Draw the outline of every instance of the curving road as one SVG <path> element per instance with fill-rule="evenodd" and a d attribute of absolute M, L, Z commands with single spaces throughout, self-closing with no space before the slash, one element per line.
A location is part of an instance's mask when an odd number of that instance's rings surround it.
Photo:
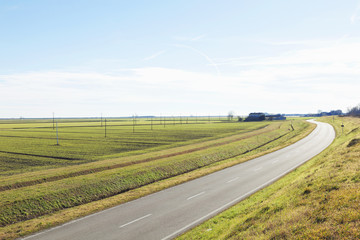
<path fill-rule="evenodd" d="M 154 239 L 158 240 L 171 239 L 199 224 L 235 204 L 264 187 L 270 184 L 318 154 L 331 144 L 336 135 L 333 128 L 328 124 L 311 121 L 317 124 L 315 130 L 305 138 L 292 145 L 277 151 L 252 160 L 168 189 L 147 196 L 70 222 L 35 234 L 22 239 L 50 239 L 54 240 L 59 239 L 85 240 L 100 239 L 104 240 L 109 239 Z"/>

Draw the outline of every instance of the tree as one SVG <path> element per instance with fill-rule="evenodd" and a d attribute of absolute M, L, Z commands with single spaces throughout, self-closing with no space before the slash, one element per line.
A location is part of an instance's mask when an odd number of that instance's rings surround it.
<path fill-rule="evenodd" d="M 234 116 L 234 112 L 233 111 L 229 111 L 228 114 L 228 120 L 231 121 L 232 120 Z"/>
<path fill-rule="evenodd" d="M 360 117 L 360 103 L 359 105 L 348 109 L 348 111 L 347 115 L 351 116 L 355 116 Z"/>

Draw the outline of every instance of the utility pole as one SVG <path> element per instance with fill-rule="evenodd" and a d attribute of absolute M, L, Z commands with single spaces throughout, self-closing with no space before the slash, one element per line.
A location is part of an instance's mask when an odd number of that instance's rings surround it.
<path fill-rule="evenodd" d="M 133 115 L 133 134 L 135 131 L 135 115 Z"/>
<path fill-rule="evenodd" d="M 153 118 L 151 118 L 151 130 L 153 130 Z"/>
<path fill-rule="evenodd" d="M 57 145 L 59 145 L 58 131 L 58 122 L 56 122 L 56 133 L 57 141 Z"/>
<path fill-rule="evenodd" d="M 107 133 L 106 124 L 106 117 L 104 121 L 105 131 L 105 139 L 107 137 Z"/>
<path fill-rule="evenodd" d="M 54 116 L 54 111 L 53 113 L 53 131 L 55 129 L 55 125 Z"/>

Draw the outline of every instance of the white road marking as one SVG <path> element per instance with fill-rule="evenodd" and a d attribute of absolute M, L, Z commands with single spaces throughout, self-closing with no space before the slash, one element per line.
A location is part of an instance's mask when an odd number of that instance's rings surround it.
<path fill-rule="evenodd" d="M 255 171 L 256 172 L 262 169 L 262 167 L 260 167 L 253 170 Z"/>
<path fill-rule="evenodd" d="M 261 189 L 267 185 L 281 177 L 282 175 L 286 175 L 284 174 L 282 174 L 270 180 L 254 189 L 238 197 L 231 201 L 216 209 L 200 218 L 187 225 L 182 228 L 163 238 L 160 240 L 165 240 L 170 239 L 187 229 L 196 224 L 218 213 L 219 212 L 224 210 L 230 206 L 234 205 L 236 203 L 244 198 L 249 196 Z"/>
<path fill-rule="evenodd" d="M 119 228 L 122 228 L 136 222 L 148 217 L 152 215 L 153 214 L 149 214 L 147 215 L 134 220 L 123 225 L 119 226 Z"/>
<path fill-rule="evenodd" d="M 165 237 L 160 240 L 165 240 L 170 239 L 178 235 L 184 231 L 189 229 L 194 225 L 203 221 L 204 220 L 209 218 L 215 215 L 231 206 L 235 204 L 241 200 L 253 194 L 259 190 L 265 187 L 271 183 L 285 175 L 295 169 L 307 161 L 302 161 L 302 162 L 293 167 L 289 169 L 283 173 L 262 184 L 254 189 L 236 198 L 229 202 L 214 210 L 200 218 L 194 221 L 180 229 Z"/>
<path fill-rule="evenodd" d="M 202 192 L 200 193 L 199 193 L 195 195 L 188 198 L 186 199 L 189 200 L 193 198 L 197 197 L 205 193 L 206 192 Z"/>
<path fill-rule="evenodd" d="M 279 159 L 275 159 L 277 160 L 272 161 L 272 164 L 274 164 L 279 161 Z"/>
<path fill-rule="evenodd" d="M 229 183 L 230 183 L 237 180 L 238 179 L 240 178 L 238 177 L 236 177 L 228 181 L 226 182 Z"/>

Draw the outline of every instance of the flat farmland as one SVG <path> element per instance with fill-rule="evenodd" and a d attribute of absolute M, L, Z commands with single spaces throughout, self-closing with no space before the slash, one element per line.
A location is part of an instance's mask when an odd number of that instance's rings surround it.
<path fill-rule="evenodd" d="M 45 120 L 6 120 L 0 121 L 0 175 L 6 175 L 35 169 L 73 165 L 109 158 L 138 154 L 193 143 L 207 139 L 211 139 L 247 132 L 266 127 L 269 123 L 242 123 L 240 127 L 239 123 L 218 119 L 210 121 L 206 118 L 192 119 L 169 118 L 165 119 L 152 119 L 117 119 L 112 119 L 105 121 L 89 119 L 62 119 L 58 121 L 58 131 L 59 145 L 57 145 L 56 124 L 54 125 L 51 119 Z"/>
<path fill-rule="evenodd" d="M 147 119 L 112 119 L 106 122 L 106 137 L 105 133 L 105 123 L 98 120 L 62 119 L 58 121 L 59 146 L 57 144 L 56 131 L 51 120 L 3 120 L 0 124 L 0 160 L 1 164 L 0 179 L 0 239 L 11 239 L 65 222 L 145 195 L 248 160 L 288 145 L 307 135 L 315 127 L 300 119 L 293 121 L 294 131 L 290 126 L 290 121 L 237 122 L 216 118 L 182 119 L 178 118 L 156 119 Z"/>

